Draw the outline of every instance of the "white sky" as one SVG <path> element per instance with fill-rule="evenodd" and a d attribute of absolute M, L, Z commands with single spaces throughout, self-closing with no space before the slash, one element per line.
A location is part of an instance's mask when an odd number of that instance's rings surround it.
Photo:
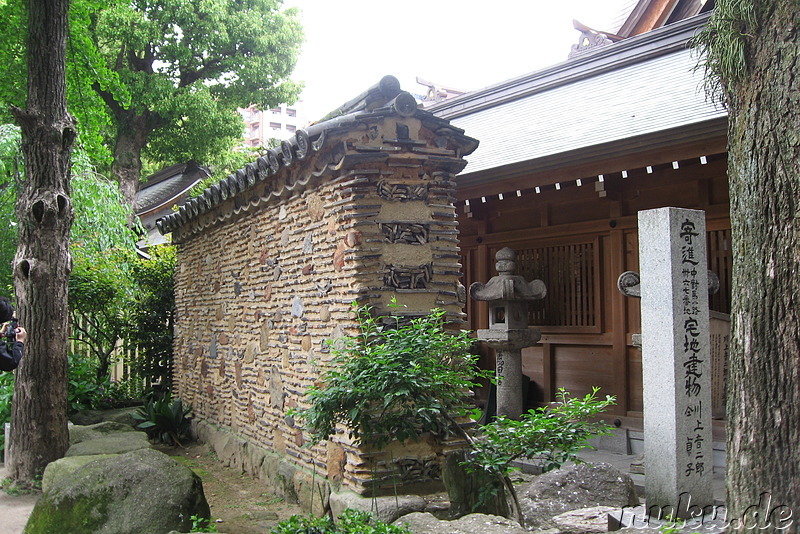
<path fill-rule="evenodd" d="M 631 5 L 636 0 L 393 0 L 284 0 L 284 5 L 299 7 L 306 37 L 293 79 L 305 82 L 305 89 L 301 97 L 306 118 L 316 120 L 356 96 L 388 74 L 396 75 L 405 91 L 420 93 L 425 89 L 415 83 L 416 76 L 444 86 L 474 91 L 566 60 L 572 44 L 577 43 L 579 32 L 572 27 L 572 18 L 598 30 L 615 31 L 620 23 L 618 16 L 624 5 Z"/>

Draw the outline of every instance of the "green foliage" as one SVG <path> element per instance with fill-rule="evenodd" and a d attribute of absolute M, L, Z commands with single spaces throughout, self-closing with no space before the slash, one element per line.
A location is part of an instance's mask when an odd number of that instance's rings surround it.
<path fill-rule="evenodd" d="M 162 398 L 150 399 L 132 415 L 138 421 L 137 428 L 146 431 L 150 439 L 167 444 L 181 444 L 181 440 L 188 434 L 192 409 L 191 406 L 184 407 L 181 399 L 172 399 L 168 394 Z"/>
<path fill-rule="evenodd" d="M 70 354 L 68 364 L 68 402 L 70 413 L 87 409 L 108 409 L 128 401 L 122 387 L 117 383 L 111 381 L 107 373 L 99 377 L 97 370 L 99 363 L 97 359 L 92 357 L 78 354 Z"/>
<path fill-rule="evenodd" d="M 0 374 L 0 456 L 4 451 L 5 439 L 4 424 L 10 422 L 11 416 L 13 391 L 14 385 L 14 373 L 4 372 Z"/>
<path fill-rule="evenodd" d="M 146 157 L 156 163 L 192 160 L 213 164 L 219 155 L 231 150 L 241 137 L 242 121 L 235 108 L 256 104 L 264 108 L 295 100 L 301 87 L 288 79 L 297 58 L 302 32 L 294 9 L 280 10 L 280 4 L 271 0 L 213 0 L 191 3 L 169 0 L 124 2 L 111 0 L 95 15 L 91 32 L 94 45 L 105 55 L 107 68 L 114 70 L 129 94 L 134 97 L 129 108 L 111 105 L 119 135 L 134 127 L 147 140 Z M 131 119 L 135 117 L 144 118 L 135 126 Z"/>
<path fill-rule="evenodd" d="M 91 38 L 90 29 L 94 23 L 92 15 L 107 4 L 106 0 L 72 0 L 70 4 L 66 67 L 68 108 L 77 121 L 79 134 L 75 147 L 92 155 L 92 159 L 100 164 L 106 162 L 110 155 L 104 135 L 109 132 L 110 116 L 105 104 L 93 87 L 101 87 L 123 106 L 127 106 L 131 98 L 119 82 L 118 75 L 111 69 L 107 68 L 105 60 Z M 4 67 L 4 75 L 0 82 L 0 120 L 10 121 L 9 106 L 24 107 L 27 91 L 26 42 L 27 28 L 26 3 L 22 0 L 7 0 L 0 3 L 0 18 L 4 23 L 0 28 L 0 62 Z"/>
<path fill-rule="evenodd" d="M 297 515 L 281 522 L 271 530 L 269 534 L 411 534 L 410 530 L 404 526 L 388 524 L 378 520 L 374 520 L 368 512 L 347 509 L 342 514 L 336 524 L 328 517 L 301 516 Z"/>
<path fill-rule="evenodd" d="M 79 245 L 90 253 L 101 254 L 112 248 L 134 249 L 136 242 L 136 232 L 143 232 L 138 226 L 132 231 L 127 223 L 132 217 L 131 208 L 125 204 L 116 184 L 97 172 L 85 152 L 75 151 L 73 156 L 72 187 L 71 199 L 74 207 L 74 220 L 71 232 L 71 243 Z M 131 261 L 127 258 L 126 263 Z"/>
<path fill-rule="evenodd" d="M 20 146 L 20 128 L 10 124 L 0 124 L 0 295 L 10 297 L 13 292 L 13 280 L 11 268 L 11 263 L 16 252 L 17 244 L 17 232 L 16 225 L 15 204 L 21 181 L 21 172 L 22 166 Z"/>
<path fill-rule="evenodd" d="M 707 24 L 692 41 L 691 45 L 699 50 L 700 54 L 698 67 L 703 69 L 706 75 L 705 84 L 707 92 L 717 98 L 723 97 L 731 98 L 733 86 L 745 77 L 747 72 L 746 50 L 753 35 L 756 22 L 756 3 L 752 0 L 716 0 L 714 12 Z"/>
<path fill-rule="evenodd" d="M 560 387 L 557 402 L 545 409 L 532 409 L 518 420 L 501 417 L 482 427 L 482 438 L 475 442 L 473 452 L 465 463 L 468 469 L 485 471 L 501 477 L 507 476 L 512 470 L 511 463 L 521 457 L 538 463 L 544 472 L 558 468 L 568 461 L 580 461 L 576 453 L 588 446 L 588 441 L 595 437 L 609 434 L 612 427 L 601 421 L 593 422 L 594 418 L 615 402 L 614 396 L 607 396 L 603 399 L 596 396 L 600 388 L 593 388 L 592 392 L 581 398 L 571 397 Z"/>
<path fill-rule="evenodd" d="M 150 383 L 160 383 L 163 388 L 170 389 L 172 381 L 174 293 L 174 275 L 177 262 L 177 255 L 175 247 L 166 245 L 149 249 L 150 259 L 139 259 L 134 265 L 131 273 L 137 289 L 130 317 L 130 329 L 127 335 L 132 345 L 136 346 L 138 350 L 137 356 L 127 361 L 134 374 Z"/>
<path fill-rule="evenodd" d="M 205 518 L 197 515 L 193 515 L 189 518 L 192 520 L 192 527 L 189 533 L 214 533 L 218 532 L 216 524 L 212 522 L 211 518 Z"/>
<path fill-rule="evenodd" d="M 466 331 L 452 332 L 445 329 L 443 310 L 433 310 L 429 315 L 404 321 L 399 316 L 373 317 L 369 308 L 353 306 L 361 328 L 358 336 L 346 338 L 332 345 L 333 358 L 330 369 L 323 376 L 323 385 L 310 387 L 307 395 L 312 406 L 298 413 L 306 422 L 316 442 L 326 439 L 335 432 L 338 423 L 345 424 L 355 441 L 379 448 L 394 440 L 418 439 L 419 435 L 426 432 L 442 436 L 451 430 L 451 417 L 465 415 L 468 408 L 465 397 L 469 389 L 477 385 L 470 378 L 481 374 L 475 364 L 475 358 L 467 352 L 472 343 Z"/>
<path fill-rule="evenodd" d="M 126 331 L 133 299 L 134 288 L 130 275 L 130 268 L 136 260 L 133 249 L 114 247 L 101 252 L 94 252 L 84 247 L 82 243 L 74 243 L 71 248 L 74 268 L 69 280 L 69 306 L 73 319 L 74 339 L 82 344 L 100 363 L 97 369 L 98 378 L 107 375 L 111 360 L 118 343 Z"/>

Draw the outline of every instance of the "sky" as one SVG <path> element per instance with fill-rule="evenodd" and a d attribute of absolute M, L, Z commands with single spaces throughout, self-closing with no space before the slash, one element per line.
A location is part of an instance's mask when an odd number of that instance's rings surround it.
<path fill-rule="evenodd" d="M 389 73 L 400 80 L 402 89 L 414 93 L 424 93 L 424 88 L 415 83 L 417 77 L 445 86 L 468 91 L 483 88 L 566 60 L 572 45 L 577 43 L 580 34 L 572 25 L 573 18 L 598 30 L 614 31 L 613 24 L 619 25 L 618 15 L 624 6 L 632 4 L 636 0 L 407 0 L 403 1 L 367 0 L 284 0 L 284 7 L 298 7 L 306 38 L 293 78 L 306 84 L 301 99 L 307 120 L 316 120 L 358 95 Z"/>

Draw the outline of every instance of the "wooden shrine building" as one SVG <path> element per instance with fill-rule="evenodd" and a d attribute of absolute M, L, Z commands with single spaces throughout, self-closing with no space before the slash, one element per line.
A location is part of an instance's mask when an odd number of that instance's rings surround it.
<path fill-rule="evenodd" d="M 590 391 L 593 385 L 618 398 L 615 413 L 622 424 L 638 427 L 642 412 L 642 353 L 633 344 L 632 336 L 640 331 L 639 301 L 625 298 L 617 289 L 617 277 L 626 270 L 638 270 L 637 211 L 672 206 L 706 210 L 709 266 L 721 279 L 721 290 L 711 298 L 711 310 L 729 313 L 731 251 L 726 149 L 727 113 L 707 97 L 697 55 L 687 44 L 709 18 L 698 2 L 693 12 L 682 2 L 639 2 L 627 20 L 628 30 L 643 16 L 642 6 L 661 7 L 660 16 L 650 16 L 654 28 L 634 36 L 586 39 L 587 48 L 559 65 L 451 99 L 428 108 L 481 141 L 457 180 L 457 206 L 465 286 L 494 277 L 494 254 L 504 246 L 517 250 L 517 271 L 527 279 L 541 278 L 547 285 L 548 297 L 530 307 L 530 323 L 543 331 L 541 342 L 523 352 L 523 372 L 531 378 L 530 402 L 551 402 L 559 387 L 579 395 Z M 472 329 L 487 328 L 486 303 L 467 302 L 467 314 Z M 493 362 L 488 350 L 483 363 L 490 368 Z M 671 20 L 679 10 L 690 18 Z"/>

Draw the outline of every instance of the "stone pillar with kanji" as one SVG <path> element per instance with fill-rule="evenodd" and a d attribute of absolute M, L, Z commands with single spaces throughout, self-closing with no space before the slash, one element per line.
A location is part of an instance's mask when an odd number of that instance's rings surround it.
<path fill-rule="evenodd" d="M 685 518 L 702 515 L 703 509 L 714 504 L 712 489 L 713 470 L 708 285 L 704 212 L 677 208 L 662 208 L 639 212 L 639 228 L 644 424 L 644 448 L 646 504 L 650 515 Z"/>

